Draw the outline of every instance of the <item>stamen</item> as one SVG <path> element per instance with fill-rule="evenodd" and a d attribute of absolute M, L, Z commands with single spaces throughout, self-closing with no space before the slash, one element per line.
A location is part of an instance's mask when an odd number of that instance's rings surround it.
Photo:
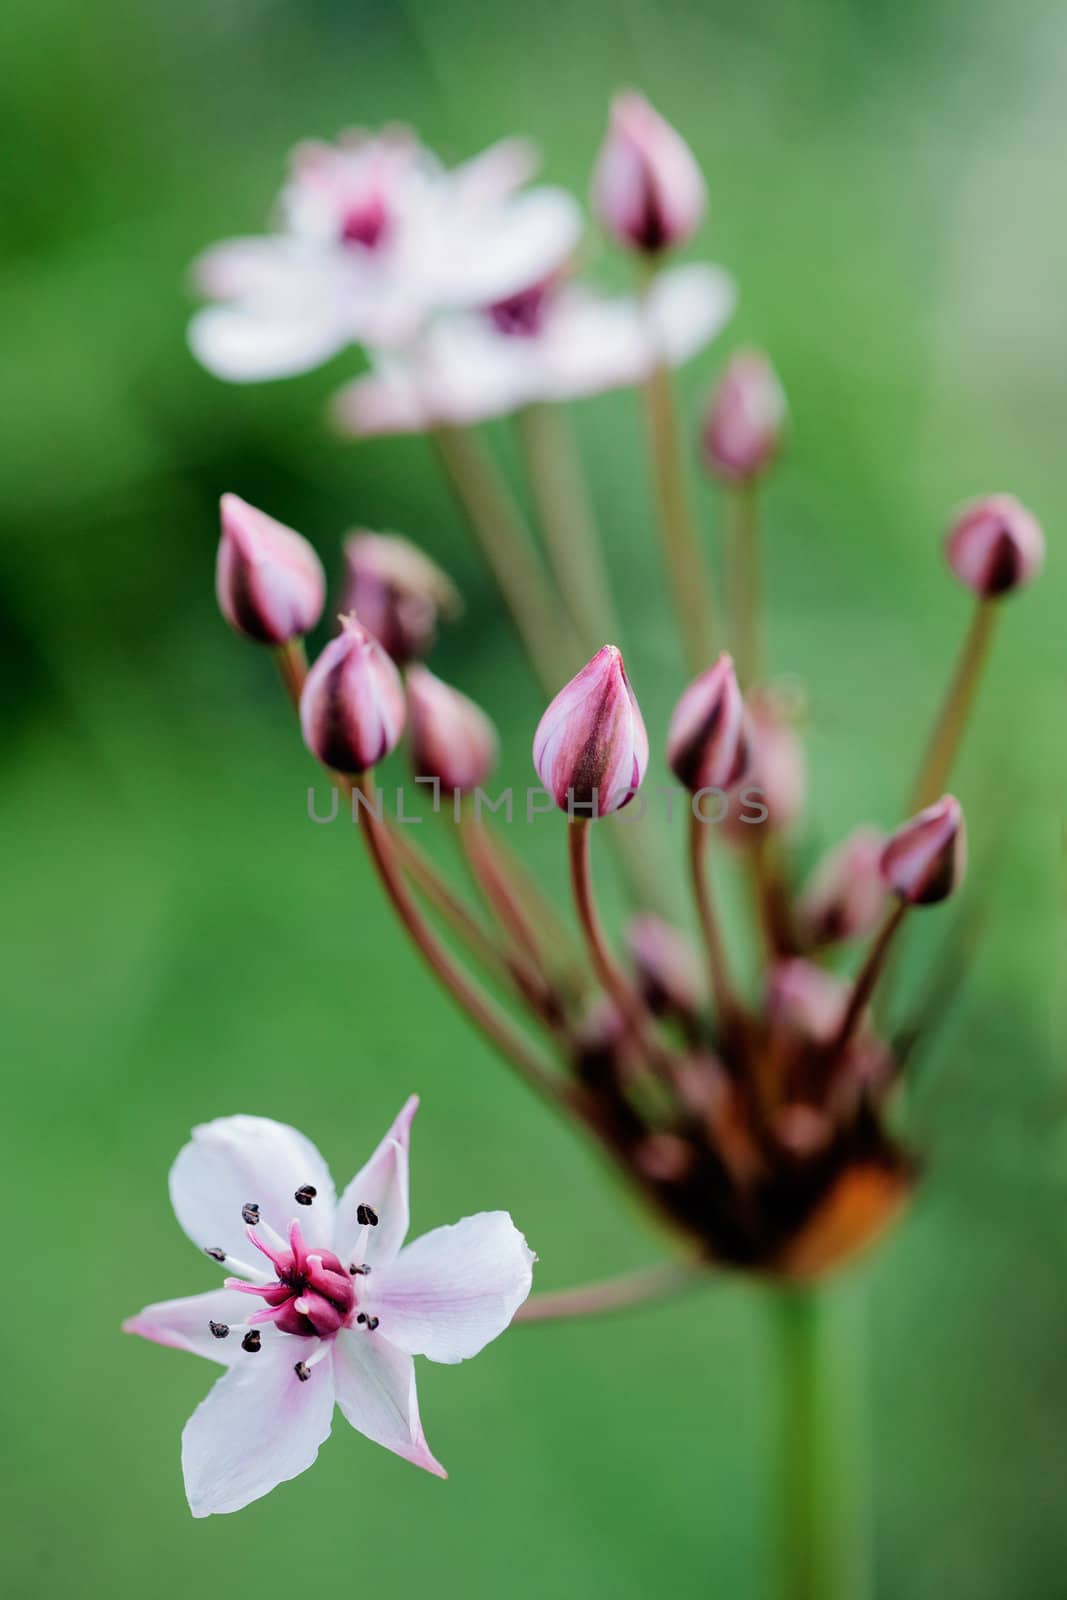
<path fill-rule="evenodd" d="M 371 1271 L 371 1266 L 365 1263 L 361 1264 L 351 1263 L 348 1269 L 349 1273 L 353 1275 L 368 1275 Z"/>
<path fill-rule="evenodd" d="M 248 1331 L 244 1336 L 242 1340 L 242 1349 L 249 1353 L 257 1353 L 261 1348 L 262 1340 L 259 1331 L 253 1328 Z"/>
<path fill-rule="evenodd" d="M 294 1371 L 299 1381 L 304 1382 L 308 1381 L 311 1375 L 309 1368 L 303 1360 L 295 1362 Z"/>
<path fill-rule="evenodd" d="M 241 1214 L 244 1222 L 250 1226 L 254 1226 L 260 1221 L 260 1208 L 258 1204 L 249 1202 L 242 1206 Z"/>
<path fill-rule="evenodd" d="M 375 1331 L 379 1325 L 379 1317 L 372 1315 L 368 1315 L 366 1318 L 366 1326 L 368 1331 L 371 1332 Z"/>
<path fill-rule="evenodd" d="M 230 1334 L 230 1327 L 225 1323 L 213 1320 L 209 1320 L 209 1327 L 212 1335 L 217 1339 L 225 1339 Z"/>
<path fill-rule="evenodd" d="M 227 1259 L 225 1251 L 220 1247 L 204 1247 L 204 1253 L 210 1258 L 220 1263 L 224 1263 Z"/>
<path fill-rule="evenodd" d="M 294 1199 L 297 1204 L 304 1206 L 310 1206 L 317 1195 L 317 1189 L 313 1186 L 309 1184 L 304 1184 L 297 1189 L 294 1194 Z"/>
<path fill-rule="evenodd" d="M 362 1226 L 367 1226 L 374 1227 L 378 1225 L 379 1218 L 377 1213 L 372 1206 L 362 1203 L 357 1206 L 357 1222 Z"/>

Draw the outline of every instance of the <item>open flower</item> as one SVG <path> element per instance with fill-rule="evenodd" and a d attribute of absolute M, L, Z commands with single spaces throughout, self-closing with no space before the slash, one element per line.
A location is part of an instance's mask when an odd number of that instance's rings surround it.
<path fill-rule="evenodd" d="M 408 1132 L 419 1101 L 414 1096 L 338 1201 L 327 1165 L 310 1140 L 288 1126 L 253 1116 L 233 1116 L 199 1126 L 169 1174 L 171 1197 L 180 1225 L 195 1244 L 231 1272 L 220 1290 L 148 1306 L 124 1324 L 125 1331 L 215 1360 L 228 1369 L 190 1418 L 183 1433 L 182 1459 L 188 1502 L 195 1517 L 237 1510 L 310 1467 L 330 1429 L 335 1401 L 353 1428 L 436 1476 L 446 1475 L 426 1444 L 417 1407 L 413 1355 L 453 1364 L 474 1355 L 504 1330 L 530 1291 L 533 1255 L 505 1212 L 485 1212 L 427 1234 L 408 1245 Z"/>
<path fill-rule="evenodd" d="M 233 382 L 285 377 L 314 368 L 351 343 L 390 345 L 409 341 L 431 313 L 446 308 L 488 304 L 514 294 L 556 270 L 572 251 L 582 229 L 579 207 L 565 191 L 544 187 L 518 194 L 537 164 L 532 148 L 520 140 L 506 140 L 450 172 L 407 129 L 390 128 L 377 135 L 356 129 L 333 144 L 313 142 L 296 147 L 290 180 L 281 196 L 281 230 L 268 236 L 237 238 L 209 249 L 194 266 L 197 285 L 215 303 L 194 316 L 188 336 L 195 356 L 215 375 Z"/>
<path fill-rule="evenodd" d="M 481 310 L 439 318 L 407 352 L 377 354 L 370 372 L 343 387 L 334 400 L 334 415 L 343 432 L 357 437 L 424 432 L 440 424 L 467 425 L 512 413 L 531 403 L 569 401 L 641 383 L 656 365 L 680 366 L 717 335 L 733 311 L 736 295 L 732 280 L 721 268 L 689 264 L 661 272 L 643 299 L 632 296 L 607 297 L 579 284 L 544 282 Z"/>

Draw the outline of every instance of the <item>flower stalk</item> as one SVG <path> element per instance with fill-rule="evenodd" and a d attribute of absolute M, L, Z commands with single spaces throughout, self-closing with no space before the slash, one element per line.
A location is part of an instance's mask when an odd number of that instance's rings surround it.
<path fill-rule="evenodd" d="M 979 597 L 952 676 L 912 789 L 908 810 L 917 811 L 929 804 L 943 792 L 953 767 L 974 703 L 978 687 L 989 655 L 999 608 L 995 599 Z"/>
<path fill-rule="evenodd" d="M 579 1320 L 631 1309 L 638 1306 L 660 1303 L 704 1284 L 711 1276 L 710 1269 L 702 1262 L 660 1264 L 597 1283 L 533 1297 L 521 1306 L 512 1322 L 533 1323 Z"/>
<path fill-rule="evenodd" d="M 728 580 L 730 611 L 734 632 L 734 650 L 739 681 L 746 691 L 761 680 L 764 672 L 759 490 L 756 482 L 746 482 L 731 488 L 726 497 Z"/>

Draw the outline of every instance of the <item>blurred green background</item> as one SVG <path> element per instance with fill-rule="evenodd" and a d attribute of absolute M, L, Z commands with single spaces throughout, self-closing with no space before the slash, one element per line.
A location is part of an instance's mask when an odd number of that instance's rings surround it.
<path fill-rule="evenodd" d="M 171 1217 L 165 1172 L 193 1122 L 241 1109 L 295 1122 L 315 1138 L 344 1182 L 412 1088 L 423 1094 L 413 1162 L 416 1230 L 486 1207 L 508 1206 L 540 1254 L 540 1289 L 654 1261 L 665 1246 L 591 1155 L 516 1086 L 415 967 L 346 829 L 309 827 L 303 801 L 311 774 L 265 659 L 220 625 L 211 596 L 218 493 L 231 488 L 309 533 L 336 571 L 337 536 L 353 523 L 398 528 L 425 543 L 465 589 L 467 619 L 443 640 L 434 665 L 481 698 L 505 734 L 504 779 L 524 784 L 539 699 L 420 441 L 351 447 L 329 436 L 322 409 L 353 359 L 294 383 L 226 388 L 197 369 L 184 348 L 187 261 L 209 241 L 262 226 L 290 143 L 355 122 L 409 119 L 451 161 L 514 129 L 542 141 L 547 176 L 584 188 L 612 89 L 636 81 L 689 136 L 709 176 L 712 212 L 698 246 L 738 275 L 742 307 L 724 339 L 684 374 L 691 411 L 726 350 L 744 338 L 771 349 L 792 400 L 794 446 L 771 492 L 769 574 L 773 662 L 809 683 L 815 800 L 802 858 L 862 817 L 891 824 L 969 609 L 938 553 L 946 512 L 961 496 L 1010 487 L 1035 508 L 1050 534 L 1049 571 L 1031 595 L 1009 602 L 977 729 L 958 772 L 989 926 L 965 995 L 931 1058 L 917 1117 L 931 1170 L 914 1212 L 862 1275 L 867 1301 L 878 1596 L 926 1600 L 1044 1600 L 1063 1591 L 1067 1288 L 1060 837 L 1062 783 L 1067 231 L 1063 208 L 1067 13 L 1049 0 L 830 0 L 652 4 L 650 0 L 456 0 L 391 6 L 362 0 L 188 0 L 180 6 L 16 0 L 3 56 L 3 443 L 0 637 L 7 719 L 2 807 L 6 1014 L 7 1351 L 3 1386 L 5 1575 L 18 1596 L 275 1595 L 361 1590 L 380 1596 L 771 1596 L 766 1503 L 774 1387 L 761 1294 L 729 1287 L 614 1322 L 518 1330 L 460 1369 L 419 1364 L 423 1421 L 451 1481 L 431 1481 L 339 1425 L 314 1470 L 238 1516 L 193 1522 L 180 1489 L 179 1429 L 214 1374 L 196 1359 L 120 1337 L 120 1319 L 144 1303 L 213 1284 Z M 626 619 L 632 678 L 658 737 L 681 680 L 650 523 L 637 404 L 625 394 L 582 405 L 576 415 Z M 549 818 L 522 845 L 562 894 L 562 830 Z M 914 981 L 949 919 L 934 913 L 911 949 Z M 701 514 L 714 546 L 720 507 L 702 486 Z"/>

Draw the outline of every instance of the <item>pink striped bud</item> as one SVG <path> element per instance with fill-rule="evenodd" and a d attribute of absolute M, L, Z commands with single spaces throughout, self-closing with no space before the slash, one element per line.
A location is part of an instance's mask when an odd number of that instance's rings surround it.
<path fill-rule="evenodd" d="M 694 793 L 704 789 L 731 790 L 743 780 L 749 767 L 749 742 L 745 707 L 730 655 L 724 652 L 713 666 L 696 678 L 683 693 L 676 706 L 669 726 L 666 751 L 668 763 L 679 782 Z"/>
<path fill-rule="evenodd" d="M 921 811 L 897 830 L 886 843 L 881 856 L 881 874 L 888 887 L 902 900 L 912 905 L 934 904 L 950 897 L 962 879 L 966 862 L 966 833 L 961 807 L 953 796 L 944 796 L 941 800 Z"/>
<path fill-rule="evenodd" d="M 326 646 L 308 674 L 300 701 L 300 717 L 304 740 L 310 751 L 328 768 L 347 775 L 359 775 L 375 765 L 397 746 L 406 720 L 403 684 L 396 666 L 375 638 L 353 616 L 342 617 L 342 632 Z"/>
<path fill-rule="evenodd" d="M 706 993 L 703 964 L 691 940 L 679 930 L 654 913 L 641 913 L 631 918 L 626 931 L 626 941 L 643 996 L 653 1014 L 692 1017 L 704 1007 Z"/>
<path fill-rule="evenodd" d="M 650 751 L 644 722 L 626 674 L 620 650 L 608 644 L 556 695 L 540 720 L 533 743 L 533 761 L 542 783 L 561 809 L 578 818 L 599 817 L 621 809 L 631 801 L 645 775 Z"/>
<path fill-rule="evenodd" d="M 716 475 L 730 483 L 750 483 L 765 472 L 779 452 L 786 415 L 786 399 L 778 377 L 768 357 L 758 350 L 740 351 L 732 357 L 712 394 L 704 425 L 703 439 L 707 464 Z"/>
<path fill-rule="evenodd" d="M 444 788 L 463 793 L 471 792 L 486 782 L 495 762 L 498 745 L 496 732 L 489 718 L 473 701 L 431 673 L 426 667 L 416 664 L 408 670 L 407 683 L 412 761 L 416 777 L 437 779 Z"/>
<path fill-rule="evenodd" d="M 857 937 L 874 928 L 885 906 L 887 891 L 881 872 L 881 859 L 886 840 L 882 830 L 863 825 L 852 832 L 818 864 L 800 899 L 797 918 L 807 944 L 817 947 Z"/>
<path fill-rule="evenodd" d="M 354 612 L 361 623 L 374 635 L 397 664 L 402 666 L 425 655 L 435 639 L 439 617 L 455 616 L 461 608 L 460 597 L 448 577 L 414 544 L 398 535 L 358 532 L 345 539 L 346 585 L 344 595 L 344 610 Z"/>
<path fill-rule="evenodd" d="M 1025 585 L 1040 573 L 1045 557 L 1045 539 L 1039 523 L 1013 496 L 995 495 L 973 502 L 961 510 L 947 536 L 946 553 L 949 565 L 958 580 L 983 599 L 997 598 Z"/>
<path fill-rule="evenodd" d="M 216 564 L 216 596 L 224 618 L 235 631 L 252 640 L 273 646 L 283 645 L 313 628 L 321 616 L 325 597 L 325 582 L 322 566 L 313 548 L 302 536 L 231 493 L 221 496 L 221 535 Z"/>
<path fill-rule="evenodd" d="M 605 230 L 624 246 L 651 255 L 687 241 L 698 227 L 706 206 L 706 186 L 689 146 L 638 92 L 617 94 L 612 104 L 609 128 L 595 167 L 592 194 L 593 206 Z"/>

